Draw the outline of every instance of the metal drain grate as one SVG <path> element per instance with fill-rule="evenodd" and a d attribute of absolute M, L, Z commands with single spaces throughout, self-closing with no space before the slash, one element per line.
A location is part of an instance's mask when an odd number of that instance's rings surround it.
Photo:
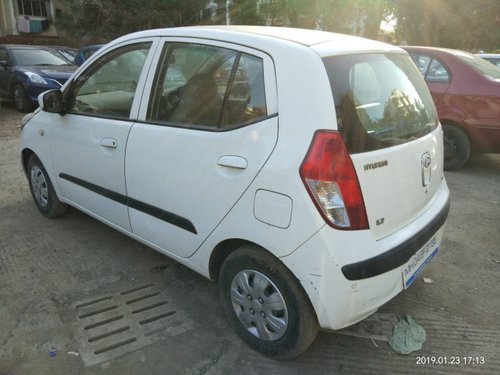
<path fill-rule="evenodd" d="M 117 293 L 100 296 L 88 300 L 76 302 L 74 306 L 76 313 L 77 338 L 80 344 L 80 354 L 85 366 L 91 366 L 139 349 L 170 336 L 175 336 L 193 328 L 193 322 L 187 318 L 183 312 L 175 307 L 168 298 L 152 284 L 145 284 L 133 288 L 127 289 Z"/>

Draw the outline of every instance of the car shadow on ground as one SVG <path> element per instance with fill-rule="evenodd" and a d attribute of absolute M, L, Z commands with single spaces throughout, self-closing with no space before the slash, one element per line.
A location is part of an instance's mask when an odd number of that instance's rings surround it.
<path fill-rule="evenodd" d="M 500 173 L 500 155 L 494 154 L 473 154 L 467 163 L 460 169 L 456 172 L 464 174 L 492 174 L 494 175 Z"/>

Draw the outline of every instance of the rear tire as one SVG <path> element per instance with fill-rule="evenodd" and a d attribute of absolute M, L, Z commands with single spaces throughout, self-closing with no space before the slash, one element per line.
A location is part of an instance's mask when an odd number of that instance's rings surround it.
<path fill-rule="evenodd" d="M 59 201 L 49 177 L 40 160 L 33 154 L 29 159 L 26 167 L 31 193 L 34 201 L 39 211 L 45 216 L 49 218 L 56 218 L 64 215 L 68 209 L 67 205 Z"/>
<path fill-rule="evenodd" d="M 220 298 L 232 324 L 240 337 L 252 348 L 274 358 L 286 359 L 295 357 L 307 349 L 315 339 L 319 329 L 315 313 L 305 292 L 296 278 L 278 259 L 256 246 L 244 246 L 231 253 L 222 265 L 218 281 Z"/>
<path fill-rule="evenodd" d="M 447 124 L 443 124 L 444 140 L 444 170 L 456 170 L 462 167 L 469 159 L 471 152 L 471 144 L 467 135 L 463 130 L 456 126 Z"/>

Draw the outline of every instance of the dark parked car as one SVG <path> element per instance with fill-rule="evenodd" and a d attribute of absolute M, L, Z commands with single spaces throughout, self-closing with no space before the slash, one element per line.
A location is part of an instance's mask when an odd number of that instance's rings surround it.
<path fill-rule="evenodd" d="M 21 112 L 28 112 L 34 109 L 38 104 L 37 98 L 40 93 L 52 89 L 59 89 L 77 68 L 77 67 L 71 64 L 51 48 L 39 46 L 13 45 L 0 45 L 0 98 L 13 101 L 17 110 Z"/>
<path fill-rule="evenodd" d="M 446 49 L 425 47 L 403 47 L 410 55 L 424 77 L 433 97 L 444 132 L 444 159 L 446 169 L 451 170 L 460 168 L 468 159 L 472 151 L 487 153 L 500 153 L 500 69 L 479 57 L 462 51 Z"/>
<path fill-rule="evenodd" d="M 93 45 L 82 47 L 77 53 L 74 59 L 74 64 L 78 66 L 80 66 L 93 54 L 100 49 L 103 45 L 104 44 L 101 44 L 97 45 Z"/>

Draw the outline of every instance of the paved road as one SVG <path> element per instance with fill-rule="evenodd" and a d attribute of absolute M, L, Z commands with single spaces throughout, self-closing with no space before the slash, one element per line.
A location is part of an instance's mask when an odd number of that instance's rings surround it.
<path fill-rule="evenodd" d="M 19 162 L 19 114 L 3 102 L 0 111 L 0 297 L 0 375 L 117 374 L 326 374 L 338 373 L 369 374 L 408 373 L 417 374 L 500 373 L 500 324 L 498 318 L 500 305 L 500 155 L 482 155 L 476 157 L 460 171 L 446 174 L 452 194 L 452 206 L 443 244 L 439 253 L 422 275 L 433 280 L 433 284 L 424 283 L 421 278 L 408 290 L 384 306 L 370 319 L 341 333 L 321 333 L 311 348 L 296 360 L 278 363 L 250 350 L 233 334 L 219 304 L 215 285 L 182 266 L 75 210 L 60 220 L 49 220 L 42 217 L 33 204 Z M 409 314 L 427 330 L 427 340 L 420 352 L 405 357 L 392 352 L 386 342 L 395 319 Z M 426 365 L 417 363 L 422 356 L 446 357 L 448 362 L 460 360 L 460 364 Z M 464 357 L 469 362 L 484 356 L 484 364 L 464 364 Z M 112 342 L 108 332 L 121 339 Z"/>

